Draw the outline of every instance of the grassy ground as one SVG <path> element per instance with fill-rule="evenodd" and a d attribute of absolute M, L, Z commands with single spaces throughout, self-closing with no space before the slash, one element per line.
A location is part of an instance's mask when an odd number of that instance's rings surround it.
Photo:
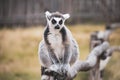
<path fill-rule="evenodd" d="M 42 38 L 43 28 L 44 27 L 39 26 L 37 27 L 24 28 L 6 29 L 1 29 L 0 32 L 0 80 L 40 80 L 40 65 L 38 61 L 38 56 L 37 52 L 38 48 L 38 45 Z M 89 45 L 90 33 L 97 30 L 104 30 L 104 25 L 92 25 L 87 24 L 83 25 L 76 25 L 72 27 L 70 26 L 69 28 L 72 32 L 79 45 L 80 49 L 80 59 L 85 60 L 87 56 L 89 53 Z M 119 58 L 120 58 L 120 54 L 116 52 L 113 56 L 106 69 L 104 79 L 107 80 L 120 80 L 120 73 L 119 69 L 120 65 Z M 120 45 L 120 38 L 119 33 L 120 35 L 120 30 L 116 30 L 111 36 L 110 39 L 111 45 Z M 87 80 L 88 74 L 87 72 L 80 72 L 77 76 L 75 80 Z"/>

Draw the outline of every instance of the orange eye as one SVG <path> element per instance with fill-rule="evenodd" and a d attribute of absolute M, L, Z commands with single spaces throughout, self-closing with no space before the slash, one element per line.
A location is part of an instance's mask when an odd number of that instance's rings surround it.
<path fill-rule="evenodd" d="M 52 19 L 52 24 L 56 24 L 57 23 L 55 19 Z"/>

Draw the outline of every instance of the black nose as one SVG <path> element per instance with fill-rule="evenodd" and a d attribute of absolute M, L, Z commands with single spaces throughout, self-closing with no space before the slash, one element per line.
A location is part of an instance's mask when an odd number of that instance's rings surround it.
<path fill-rule="evenodd" d="M 57 25 L 56 24 L 55 29 L 60 29 L 60 27 L 61 26 Z"/>

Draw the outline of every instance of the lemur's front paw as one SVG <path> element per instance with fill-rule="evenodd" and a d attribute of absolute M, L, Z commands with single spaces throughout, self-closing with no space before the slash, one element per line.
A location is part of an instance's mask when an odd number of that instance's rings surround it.
<path fill-rule="evenodd" d="M 45 75 L 42 75 L 41 78 L 41 80 L 49 80 L 49 76 Z"/>
<path fill-rule="evenodd" d="M 54 72 L 58 72 L 59 70 L 59 65 L 51 65 L 48 69 L 44 70 L 47 72 L 54 71 Z"/>
<path fill-rule="evenodd" d="M 70 66 L 69 64 L 63 64 L 61 70 L 63 74 L 67 74 L 69 72 Z"/>

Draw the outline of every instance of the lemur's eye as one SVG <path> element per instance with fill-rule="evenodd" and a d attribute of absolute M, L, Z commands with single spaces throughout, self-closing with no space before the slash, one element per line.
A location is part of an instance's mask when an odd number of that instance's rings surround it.
<path fill-rule="evenodd" d="M 52 24 L 56 24 L 57 23 L 55 19 L 52 19 Z"/>
<path fill-rule="evenodd" d="M 59 22 L 60 26 L 63 22 L 61 19 Z"/>

